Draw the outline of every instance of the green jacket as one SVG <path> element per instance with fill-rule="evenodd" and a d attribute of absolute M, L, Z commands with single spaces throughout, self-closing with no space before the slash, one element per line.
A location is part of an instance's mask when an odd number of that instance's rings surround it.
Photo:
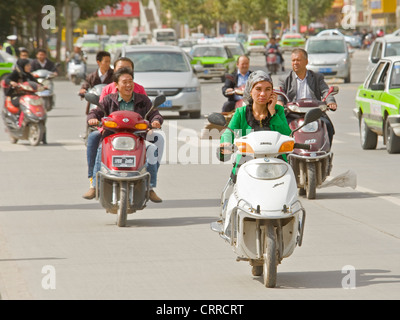
<path fill-rule="evenodd" d="M 230 128 L 235 132 L 239 132 L 239 137 L 246 135 L 251 132 L 252 128 L 248 123 L 246 119 L 246 105 L 237 109 L 236 110 L 228 126 Z M 282 134 L 287 135 L 291 135 L 291 130 L 287 122 L 284 111 L 284 107 L 280 105 L 275 105 L 276 112 L 271 118 L 269 124 L 271 131 L 276 131 Z M 224 133 L 222 134 L 220 142 L 223 143 L 225 142 L 232 143 L 234 142 L 234 134 L 230 130 L 226 129 Z M 239 163 L 241 156 L 236 159 L 236 164 L 233 170 L 234 175 L 236 172 L 237 164 Z M 287 160 L 286 155 L 282 155 L 286 162 Z M 222 156 L 220 154 L 220 159 Z"/>

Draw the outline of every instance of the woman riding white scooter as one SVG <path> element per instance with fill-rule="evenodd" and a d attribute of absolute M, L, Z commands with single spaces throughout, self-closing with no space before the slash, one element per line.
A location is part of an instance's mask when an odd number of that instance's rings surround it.
<path fill-rule="evenodd" d="M 228 126 L 231 129 L 235 132 L 239 130 L 239 136 L 243 136 L 247 134 L 252 130 L 256 131 L 267 130 L 276 131 L 285 135 L 291 135 L 291 130 L 287 123 L 283 107 L 277 104 L 277 94 L 273 92 L 273 83 L 271 77 L 261 69 L 250 74 L 244 92 L 243 98 L 245 105 L 237 109 Z M 230 130 L 226 130 L 221 137 L 220 152 L 221 150 L 220 159 L 225 155 L 233 153 L 232 146 L 234 135 Z M 233 181 L 235 181 L 236 170 L 244 160 L 239 155 L 232 173 Z M 285 155 L 283 155 L 284 160 L 287 160 Z"/>

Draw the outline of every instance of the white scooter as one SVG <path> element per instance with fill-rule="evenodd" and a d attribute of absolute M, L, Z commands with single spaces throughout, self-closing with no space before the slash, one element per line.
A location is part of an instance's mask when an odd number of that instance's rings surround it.
<path fill-rule="evenodd" d="M 306 212 L 298 199 L 296 180 L 291 166 L 286 162 L 276 157 L 283 154 L 291 153 L 295 147 L 309 148 L 309 145 L 301 144 L 296 144 L 293 138 L 274 131 L 258 131 L 234 140 L 235 153 L 252 158 L 238 168 L 235 184 L 231 177 L 222 192 L 220 220 L 211 224 L 211 229 L 216 232 L 231 245 L 234 251 L 238 256 L 237 261 L 248 261 L 252 267 L 252 274 L 256 276 L 264 275 L 264 286 L 271 288 L 276 286 L 277 272 L 277 266 L 282 259 L 290 256 L 297 245 L 301 246 L 302 242 Z M 322 114 L 321 109 L 312 109 L 306 114 L 303 126 L 318 119 Z M 226 127 L 225 119 L 221 114 L 213 113 L 207 118 L 211 123 Z"/>
<path fill-rule="evenodd" d="M 85 62 L 81 60 L 77 59 L 73 58 L 75 59 L 71 59 L 68 63 L 67 71 L 68 77 L 72 83 L 76 84 L 74 85 L 79 85 L 84 78 L 85 80 L 86 75 L 85 71 L 86 69 Z"/>

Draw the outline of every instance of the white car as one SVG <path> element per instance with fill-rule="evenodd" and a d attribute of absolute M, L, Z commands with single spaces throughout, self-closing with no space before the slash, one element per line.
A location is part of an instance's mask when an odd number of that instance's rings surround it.
<path fill-rule="evenodd" d="M 158 94 L 164 94 L 167 100 L 158 108 L 161 113 L 168 111 L 178 111 L 180 115 L 188 115 L 192 118 L 199 118 L 201 115 L 201 87 L 194 68 L 190 65 L 190 58 L 179 46 L 141 45 L 122 46 L 119 56 L 128 57 L 133 61 L 135 66 L 134 75 L 134 81 L 143 86 L 148 96 L 152 101 Z"/>
<path fill-rule="evenodd" d="M 394 56 L 400 55 L 400 36 L 387 35 L 383 37 L 379 37 L 372 43 L 368 59 L 369 65 L 368 63 L 367 71 L 370 72 L 374 67 L 379 60 L 385 57 Z"/>
<path fill-rule="evenodd" d="M 324 30 L 318 33 L 316 36 L 320 36 L 335 35 L 341 36 L 345 38 L 346 43 L 348 43 L 351 47 L 356 48 L 361 48 L 362 43 L 361 38 L 362 37 L 356 36 L 352 36 L 346 35 L 341 32 L 337 29 L 326 29 L 328 30 Z"/>
<path fill-rule="evenodd" d="M 307 69 L 324 74 L 327 77 L 334 77 L 343 78 L 345 83 L 349 83 L 351 76 L 351 62 L 349 50 L 343 37 L 339 36 L 315 36 L 309 38 L 306 43 L 305 48 L 308 54 L 308 62 Z"/>

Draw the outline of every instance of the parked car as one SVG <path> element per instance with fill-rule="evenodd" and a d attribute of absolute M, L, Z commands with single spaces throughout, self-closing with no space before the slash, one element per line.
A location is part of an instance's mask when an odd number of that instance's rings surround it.
<path fill-rule="evenodd" d="M 0 49 L 0 80 L 2 80 L 9 74 L 13 71 L 13 69 L 15 66 L 17 59 L 13 56 L 4 51 L 1 51 Z"/>
<path fill-rule="evenodd" d="M 386 146 L 388 153 L 400 153 L 400 60 L 399 56 L 382 58 L 369 74 L 363 84 L 359 86 L 356 97 L 356 107 L 353 111 L 359 122 L 360 138 L 361 145 L 363 149 L 375 149 L 377 145 L 377 140 L 378 136 L 383 136 L 383 142 Z"/>
<path fill-rule="evenodd" d="M 201 44 L 193 46 L 191 53 L 192 58 L 191 65 L 200 65 L 204 68 L 202 73 L 198 73 L 198 78 L 209 79 L 219 77 L 223 83 L 225 80 L 225 73 L 233 73 L 236 67 L 236 63 L 233 55 L 229 48 L 226 47 L 222 44 Z"/>
<path fill-rule="evenodd" d="M 315 36 L 309 38 L 306 43 L 305 48 L 308 54 L 308 62 L 307 69 L 324 74 L 327 77 L 334 77 L 343 78 L 345 83 L 349 83 L 351 80 L 351 59 L 349 50 L 343 37 L 339 36 Z"/>
<path fill-rule="evenodd" d="M 303 48 L 305 45 L 306 40 L 305 39 L 301 34 L 297 33 L 288 33 L 283 35 L 280 42 L 279 41 L 280 50 L 283 54 L 286 51 L 290 51 L 294 49 L 299 47 Z"/>
<path fill-rule="evenodd" d="M 263 54 L 265 50 L 265 46 L 269 43 L 269 39 L 266 34 L 260 33 L 253 33 L 248 36 L 248 37 L 247 41 L 244 46 L 249 55 L 253 53 L 259 53 Z"/>
<path fill-rule="evenodd" d="M 177 46 L 141 45 L 129 45 L 121 48 L 120 55 L 115 58 L 122 56 L 130 58 L 135 64 L 135 81 L 144 87 L 148 96 L 152 101 L 158 95 L 162 93 L 166 96 L 166 100 L 162 105 L 158 107 L 161 113 L 168 111 L 178 111 L 180 115 L 188 115 L 192 118 L 199 118 L 201 115 L 201 88 L 200 83 L 196 75 L 196 69 L 192 68 L 189 57 L 182 49 Z"/>
<path fill-rule="evenodd" d="M 224 42 L 223 44 L 224 46 L 229 48 L 234 57 L 235 61 L 242 55 L 245 55 L 245 49 L 242 43 L 238 42 L 228 42 L 230 43 Z"/>
<path fill-rule="evenodd" d="M 387 36 L 376 38 L 376 40 L 372 43 L 371 48 L 369 54 L 368 61 L 369 63 L 367 69 L 369 73 L 374 67 L 379 60 L 385 57 L 392 56 L 400 55 L 400 36 L 387 35 Z"/>
<path fill-rule="evenodd" d="M 362 43 L 361 38 L 360 36 L 351 36 L 344 34 L 340 31 L 337 29 L 326 29 L 328 30 L 324 30 L 318 33 L 317 36 L 321 36 L 334 35 L 342 36 L 346 39 L 345 40 L 351 47 L 356 48 L 361 48 Z"/>

